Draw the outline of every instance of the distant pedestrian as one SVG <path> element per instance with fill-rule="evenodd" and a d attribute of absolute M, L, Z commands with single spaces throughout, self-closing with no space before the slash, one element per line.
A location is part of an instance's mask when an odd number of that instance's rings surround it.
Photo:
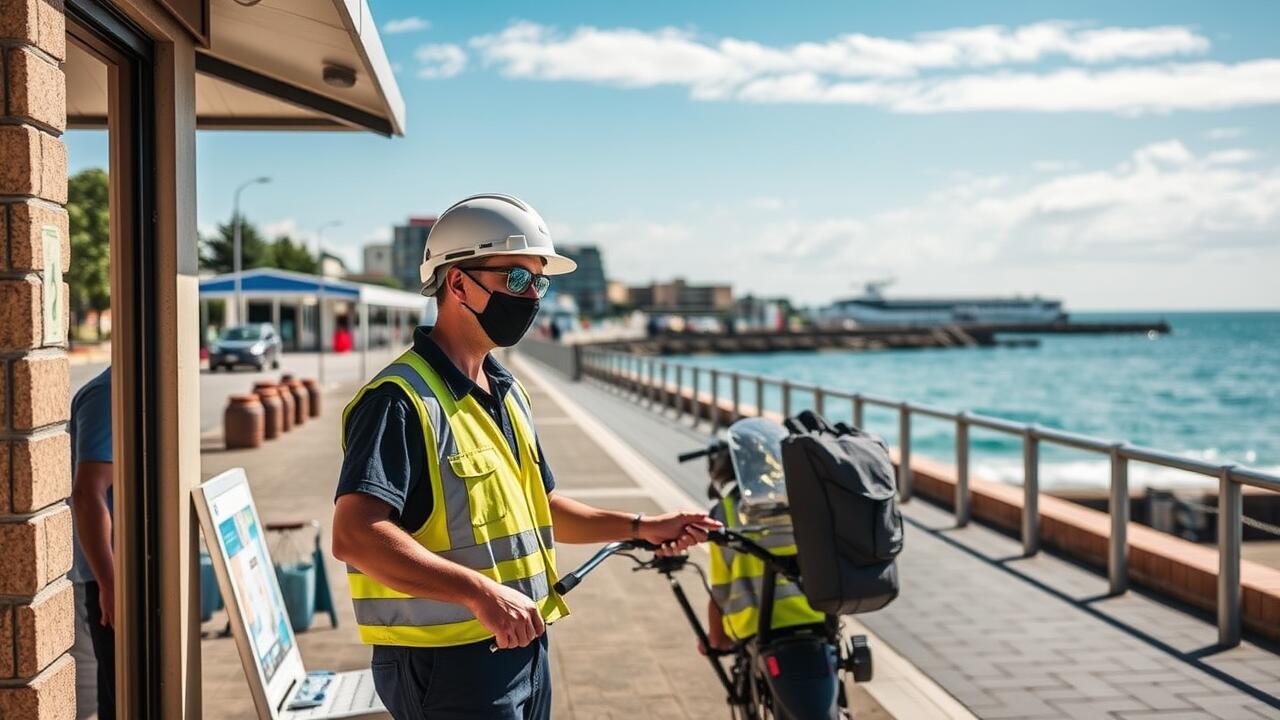
<path fill-rule="evenodd" d="M 97 665 L 97 704 L 99 720 L 113 720 L 115 716 L 115 667 L 114 606 L 113 507 L 111 368 L 109 366 L 77 392 L 71 404 L 70 427 L 73 478 L 72 499 L 75 535 L 73 568 L 70 577 L 77 586 L 77 594 L 88 624 Z"/>
<path fill-rule="evenodd" d="M 339 479 L 332 535 L 334 555 L 349 565 L 348 578 L 362 641 L 373 645 L 372 668 L 378 693 L 395 718 L 548 718 L 552 706 L 546 626 L 569 612 L 556 591 L 555 541 L 585 544 L 640 537 L 675 553 L 706 537 L 703 531 L 720 525 L 701 512 L 676 512 L 652 517 L 597 509 L 554 492 L 554 481 L 536 434 L 530 396 L 489 351 L 516 344 L 532 325 L 551 275 L 573 271 L 575 263 L 556 253 L 543 220 L 527 204 L 510 196 L 481 194 L 448 208 L 431 229 L 421 270 L 423 293 L 437 298 L 438 318 L 435 327 L 416 329 L 413 347 L 371 381 L 347 407 L 343 433 L 345 456 Z"/>

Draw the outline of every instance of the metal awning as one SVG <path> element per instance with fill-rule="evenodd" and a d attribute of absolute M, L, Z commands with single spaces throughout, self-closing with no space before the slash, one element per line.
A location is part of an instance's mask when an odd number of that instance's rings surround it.
<path fill-rule="evenodd" d="M 419 294 L 385 287 L 271 268 L 257 268 L 241 273 L 241 291 L 246 298 L 279 297 L 312 297 L 318 294 L 322 285 L 326 296 L 332 299 L 341 299 L 381 307 L 424 311 L 434 301 Z M 203 299 L 235 297 L 235 274 L 229 273 L 200 279 L 199 296 Z"/>
<path fill-rule="evenodd" d="M 252 4 L 229 0 L 208 0 L 208 46 L 196 50 L 196 108 L 198 129 L 283 130 L 367 130 L 388 136 L 404 134 L 405 107 L 366 0 L 263 0 Z M 85 51 L 71 43 L 66 64 L 68 124 L 76 129 L 106 127 L 107 87 L 105 68 Z"/>

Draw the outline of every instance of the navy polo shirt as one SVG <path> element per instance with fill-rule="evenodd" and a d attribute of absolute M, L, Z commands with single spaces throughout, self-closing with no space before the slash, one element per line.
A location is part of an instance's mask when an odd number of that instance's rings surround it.
<path fill-rule="evenodd" d="M 423 526 L 432 509 L 432 494 L 424 484 L 431 482 L 421 421 L 410 400 L 398 385 L 388 383 L 368 392 L 352 410 L 346 424 L 346 448 L 335 497 L 355 492 L 371 495 L 391 505 L 395 511 L 398 524 L 411 531 Z M 430 327 L 419 327 L 415 330 L 413 348 L 441 377 L 456 401 L 471 395 L 500 428 L 518 463 L 520 457 L 514 427 L 504 402 L 514 383 L 513 375 L 490 355 L 484 359 L 483 368 L 492 392 L 488 394 L 456 367 L 430 336 Z M 554 489 L 554 478 L 538 443 L 539 464 L 546 492 Z"/>

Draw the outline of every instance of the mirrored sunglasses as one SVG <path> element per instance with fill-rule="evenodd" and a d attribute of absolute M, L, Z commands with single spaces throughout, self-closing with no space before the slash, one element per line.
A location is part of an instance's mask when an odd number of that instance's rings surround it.
<path fill-rule="evenodd" d="M 506 287 L 513 295 L 521 295 L 532 285 L 538 298 L 544 297 L 550 286 L 550 278 L 542 274 L 536 274 L 524 268 L 518 267 L 507 268 L 473 267 L 466 269 L 470 271 L 501 273 L 506 275 Z"/>

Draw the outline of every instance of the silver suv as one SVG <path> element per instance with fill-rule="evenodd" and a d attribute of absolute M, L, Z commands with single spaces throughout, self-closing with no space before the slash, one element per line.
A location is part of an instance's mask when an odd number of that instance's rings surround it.
<path fill-rule="evenodd" d="M 209 348 L 209 370 L 215 372 L 221 367 L 231 369 L 238 365 L 250 365 L 260 372 L 269 364 L 274 369 L 279 368 L 282 344 L 279 336 L 271 323 L 254 323 L 250 324 L 226 327 Z"/>

